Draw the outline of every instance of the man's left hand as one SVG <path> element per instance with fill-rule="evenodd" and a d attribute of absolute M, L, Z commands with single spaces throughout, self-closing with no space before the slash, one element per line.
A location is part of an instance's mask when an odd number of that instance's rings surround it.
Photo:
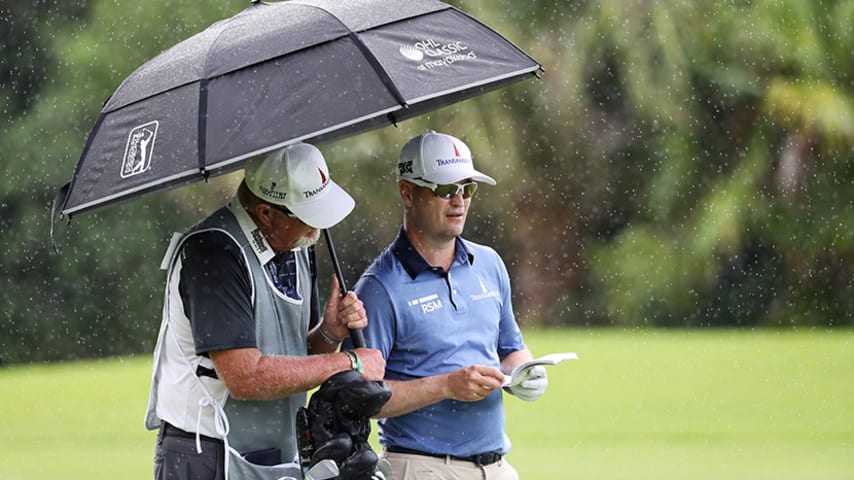
<path fill-rule="evenodd" d="M 543 395 L 548 385 L 546 370 L 543 366 L 537 365 L 518 373 L 518 378 L 514 378 L 513 384 L 506 388 L 510 393 L 525 401 L 535 401 Z"/>

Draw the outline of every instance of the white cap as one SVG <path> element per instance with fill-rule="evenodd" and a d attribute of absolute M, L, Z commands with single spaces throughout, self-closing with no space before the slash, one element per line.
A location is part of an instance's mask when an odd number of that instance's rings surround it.
<path fill-rule="evenodd" d="M 438 184 L 447 184 L 456 183 L 470 178 L 475 181 L 495 185 L 496 181 L 492 178 L 474 169 L 471 153 L 467 145 L 460 140 L 452 136 L 431 131 L 413 138 L 403 147 L 398 164 L 398 179 L 419 179 Z"/>
<path fill-rule="evenodd" d="M 245 181 L 250 191 L 262 201 L 286 207 L 302 221 L 313 228 L 324 229 L 334 226 L 344 218 L 353 210 L 355 203 L 352 197 L 331 180 L 326 163 L 319 149 L 309 144 L 298 143 L 275 151 L 265 156 L 252 158 L 245 165 Z"/>

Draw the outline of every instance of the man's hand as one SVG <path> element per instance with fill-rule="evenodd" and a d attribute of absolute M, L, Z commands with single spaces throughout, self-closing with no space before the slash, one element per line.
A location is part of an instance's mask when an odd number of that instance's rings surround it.
<path fill-rule="evenodd" d="M 367 316 L 363 304 L 354 292 L 348 291 L 346 295 L 340 297 L 338 277 L 332 276 L 331 290 L 327 300 L 322 323 L 320 327 L 326 336 L 333 339 L 342 341 L 348 337 L 350 330 L 367 327 Z"/>
<path fill-rule="evenodd" d="M 544 393 L 548 384 L 546 370 L 543 366 L 537 365 L 524 370 L 514 377 L 513 382 L 506 390 L 510 393 L 525 401 L 534 401 L 541 397 Z"/>
<path fill-rule="evenodd" d="M 504 376 L 498 369 L 491 367 L 479 365 L 473 365 L 450 373 L 446 375 L 446 397 L 456 400 L 469 402 L 481 400 L 497 389 L 501 387 Z"/>
<path fill-rule="evenodd" d="M 364 378 L 369 381 L 379 381 L 383 380 L 385 373 L 385 368 L 386 362 L 379 350 L 367 348 L 357 348 L 353 350 L 358 356 L 361 362 L 361 373 Z"/>

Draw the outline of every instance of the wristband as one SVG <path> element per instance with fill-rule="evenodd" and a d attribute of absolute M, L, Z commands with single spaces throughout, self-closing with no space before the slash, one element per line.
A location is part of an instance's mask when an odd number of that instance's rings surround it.
<path fill-rule="evenodd" d="M 331 345 L 336 345 L 342 343 L 343 340 L 337 340 L 329 336 L 322 328 L 322 326 L 317 327 L 320 335 L 324 343 Z"/>
<path fill-rule="evenodd" d="M 360 358 L 356 352 L 351 350 L 346 350 L 348 351 L 344 351 L 348 356 L 350 360 L 352 370 L 357 372 L 361 371 L 362 366 Z"/>

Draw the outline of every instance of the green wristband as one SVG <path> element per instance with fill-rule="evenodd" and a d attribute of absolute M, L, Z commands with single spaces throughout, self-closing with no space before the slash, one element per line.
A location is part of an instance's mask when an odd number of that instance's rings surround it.
<path fill-rule="evenodd" d="M 361 360 L 357 353 L 351 350 L 344 351 L 350 358 L 351 364 L 351 369 L 357 372 L 361 372 L 362 366 Z"/>

